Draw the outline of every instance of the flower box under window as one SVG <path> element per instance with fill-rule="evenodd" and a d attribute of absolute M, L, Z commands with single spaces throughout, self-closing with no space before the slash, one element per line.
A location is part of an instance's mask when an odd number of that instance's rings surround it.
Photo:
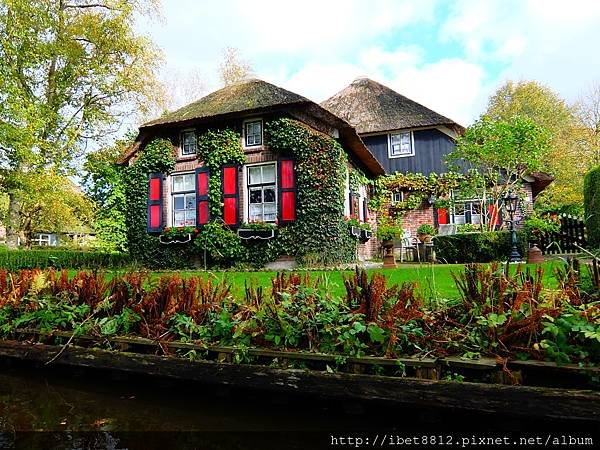
<path fill-rule="evenodd" d="M 275 229 L 247 229 L 239 228 L 238 231 L 238 236 L 242 239 L 264 239 L 262 240 L 270 239 L 275 237 Z"/>

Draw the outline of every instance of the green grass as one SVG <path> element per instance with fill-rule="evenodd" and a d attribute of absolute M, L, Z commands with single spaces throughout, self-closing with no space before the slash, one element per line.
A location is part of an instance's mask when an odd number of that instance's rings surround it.
<path fill-rule="evenodd" d="M 417 291 L 426 299 L 453 299 L 458 298 L 458 292 L 451 274 L 463 271 L 464 265 L 459 264 L 441 265 L 423 264 L 419 265 L 400 265 L 394 269 L 374 269 L 367 271 L 383 273 L 388 279 L 388 285 L 399 284 L 405 282 L 417 282 Z M 245 283 L 252 282 L 256 285 L 266 288 L 270 288 L 272 279 L 278 272 L 270 271 L 244 272 L 223 271 L 180 271 L 179 274 L 183 277 L 188 277 L 193 275 L 206 277 L 211 276 L 220 281 L 224 279 L 233 285 L 233 294 L 238 298 L 243 298 Z M 309 272 L 312 280 L 320 277 L 322 281 L 322 287 L 334 296 L 343 296 L 345 292 L 342 274 L 351 275 L 351 270 L 343 271 L 339 270 L 329 271 L 314 270 Z M 553 268 L 562 264 L 559 260 L 548 261 L 543 264 L 544 272 L 544 286 L 549 289 L 556 288 L 557 283 L 553 273 Z M 153 278 L 172 274 L 174 272 L 152 272 Z M 516 265 L 511 265 L 511 270 L 516 270 Z"/>

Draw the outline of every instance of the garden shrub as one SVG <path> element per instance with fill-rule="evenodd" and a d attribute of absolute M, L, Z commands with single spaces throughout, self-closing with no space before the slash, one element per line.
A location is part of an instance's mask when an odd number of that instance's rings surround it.
<path fill-rule="evenodd" d="M 35 250 L 10 250 L 2 249 L 0 252 L 0 267 L 12 271 L 27 269 L 40 268 L 42 269 L 52 267 L 56 268 L 77 269 L 99 269 L 120 268 L 130 266 L 132 261 L 129 255 L 125 253 L 116 253 L 90 252 L 74 250 L 57 250 L 53 249 Z"/>
<path fill-rule="evenodd" d="M 470 263 L 477 262 L 481 263 L 506 260 L 511 252 L 511 239 L 510 232 L 506 231 L 496 231 L 492 232 L 470 233 L 460 233 L 451 235 L 435 236 L 433 241 L 435 246 L 436 258 L 441 261 L 448 263 Z M 527 246 L 527 240 L 524 232 L 520 231 L 517 233 L 518 241 L 518 249 L 520 254 L 526 258 Z"/>
<path fill-rule="evenodd" d="M 588 240 L 588 243 L 591 248 L 600 249 L 600 164 L 598 166 L 588 172 L 584 179 L 584 200 L 585 216 Z"/>

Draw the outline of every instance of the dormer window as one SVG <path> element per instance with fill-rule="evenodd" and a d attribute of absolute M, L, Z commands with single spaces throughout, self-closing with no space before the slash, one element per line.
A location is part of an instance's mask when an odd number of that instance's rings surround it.
<path fill-rule="evenodd" d="M 245 136 L 245 147 L 249 147 L 258 146 L 262 145 L 262 120 L 254 120 L 245 122 L 244 130 Z"/>
<path fill-rule="evenodd" d="M 182 142 L 181 147 L 181 152 L 182 156 L 191 155 L 196 154 L 196 146 L 197 144 L 195 131 L 192 130 L 188 131 L 183 131 L 181 141 Z"/>
<path fill-rule="evenodd" d="M 414 147 L 413 140 L 411 132 L 403 132 L 399 133 L 390 134 L 389 141 L 389 157 L 392 158 L 412 156 L 414 155 Z"/>

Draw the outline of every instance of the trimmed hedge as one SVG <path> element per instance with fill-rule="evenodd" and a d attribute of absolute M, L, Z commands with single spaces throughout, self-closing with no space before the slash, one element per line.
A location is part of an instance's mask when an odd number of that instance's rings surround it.
<path fill-rule="evenodd" d="M 585 217 L 589 247 L 597 249 L 600 248 L 600 165 L 599 165 L 588 172 L 584 179 L 584 199 Z"/>
<path fill-rule="evenodd" d="M 495 231 L 493 232 L 471 233 L 461 233 L 450 235 L 434 236 L 434 242 L 437 260 L 448 263 L 482 263 L 506 260 L 510 254 L 511 250 L 511 241 L 510 232 L 506 231 Z M 527 240 L 525 232 L 517 231 L 518 245 L 518 249 L 523 258 L 526 259 L 527 245 Z"/>
<path fill-rule="evenodd" d="M 53 267 L 59 269 L 104 269 L 121 268 L 131 265 L 131 257 L 127 254 L 119 253 L 88 252 L 73 250 L 12 250 L 2 249 L 0 252 L 0 267 L 12 271 L 27 269 Z"/>

